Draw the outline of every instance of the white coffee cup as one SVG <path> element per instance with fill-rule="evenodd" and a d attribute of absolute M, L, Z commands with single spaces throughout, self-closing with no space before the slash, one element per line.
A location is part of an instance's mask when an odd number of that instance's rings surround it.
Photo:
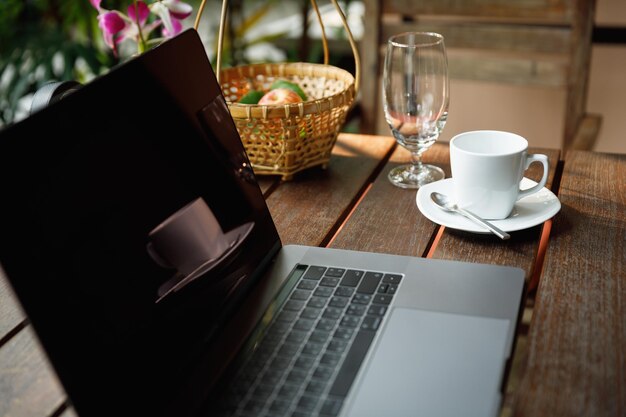
<path fill-rule="evenodd" d="M 177 211 L 152 230 L 149 234 L 150 240 L 147 245 L 148 252 L 155 262 L 162 267 L 176 269 L 180 275 L 188 275 L 207 262 L 217 258 L 227 251 L 230 243 L 226 237 L 216 217 L 202 198 L 198 198 Z"/>
<path fill-rule="evenodd" d="M 453 186 L 457 204 L 485 219 L 503 219 L 509 216 L 517 200 L 541 190 L 546 185 L 549 169 L 548 156 L 541 154 L 531 154 L 527 153 L 528 143 L 526 139 L 514 133 L 499 131 L 484 130 L 466 132 L 456 135 L 450 142 L 450 156 Z M 537 185 L 525 190 L 520 190 L 519 185 L 525 172 L 533 162 L 540 162 L 543 166 L 543 176 Z"/>

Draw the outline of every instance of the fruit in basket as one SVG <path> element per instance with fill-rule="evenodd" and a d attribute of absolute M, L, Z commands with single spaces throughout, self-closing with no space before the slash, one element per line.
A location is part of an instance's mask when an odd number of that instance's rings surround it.
<path fill-rule="evenodd" d="M 273 82 L 270 87 L 270 90 L 281 88 L 286 88 L 291 90 L 297 93 L 301 97 L 302 101 L 307 101 L 307 96 L 298 84 L 282 79 L 278 79 Z"/>
<path fill-rule="evenodd" d="M 263 97 L 264 93 L 263 91 L 255 90 L 251 90 L 248 92 L 240 98 L 238 102 L 242 104 L 257 104 L 262 97 Z"/>
<path fill-rule="evenodd" d="M 271 90 L 261 97 L 258 103 L 260 105 L 275 105 L 297 103 L 303 101 L 301 97 L 297 93 L 290 89 L 286 88 L 277 88 Z"/>

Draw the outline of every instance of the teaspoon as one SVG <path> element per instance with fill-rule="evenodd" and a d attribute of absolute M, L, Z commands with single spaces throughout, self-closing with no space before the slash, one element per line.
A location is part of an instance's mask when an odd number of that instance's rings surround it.
<path fill-rule="evenodd" d="M 432 192 L 430 195 L 432 201 L 440 208 L 446 211 L 458 213 L 485 227 L 502 239 L 506 240 L 510 238 L 510 235 L 478 216 L 464 209 L 459 207 L 454 203 L 450 201 L 449 197 L 437 192 Z"/>

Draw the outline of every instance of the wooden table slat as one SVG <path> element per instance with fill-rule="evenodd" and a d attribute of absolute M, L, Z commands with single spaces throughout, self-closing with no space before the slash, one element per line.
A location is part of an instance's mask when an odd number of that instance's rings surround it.
<path fill-rule="evenodd" d="M 313 169 L 299 173 L 292 181 L 284 182 L 266 199 L 283 244 L 294 244 L 317 246 L 324 244 L 336 230 L 339 224 L 359 198 L 359 193 L 363 190 L 379 168 L 380 163 L 396 144 L 393 138 L 343 134 L 339 138 L 327 170 Z"/>
<path fill-rule="evenodd" d="M 613 155 L 576 151 L 567 153 L 559 193 L 563 208 L 554 220 L 530 328 L 528 362 L 516 399 L 516 416 L 626 416 L 626 155 Z"/>
<path fill-rule="evenodd" d="M 428 249 L 429 243 L 438 227 L 420 213 L 416 205 L 416 190 L 401 189 L 391 184 L 387 177 L 389 170 L 396 166 L 407 163 L 410 156 L 409 152 L 402 147 L 398 147 L 368 192 L 342 228 L 341 233 L 332 242 L 331 247 L 374 252 L 413 256 L 422 256 Z M 445 170 L 446 176 L 450 176 L 448 150 L 448 144 L 437 143 L 424 154 L 424 162 L 435 164 Z"/>

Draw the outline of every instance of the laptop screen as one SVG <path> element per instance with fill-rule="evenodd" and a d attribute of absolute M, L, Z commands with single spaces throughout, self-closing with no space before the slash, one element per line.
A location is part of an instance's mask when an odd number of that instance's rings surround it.
<path fill-rule="evenodd" d="M 186 384 L 185 375 L 203 359 L 207 346 L 215 341 L 225 319 L 257 276 L 261 265 L 280 247 L 278 236 L 196 31 L 188 31 L 118 68 L 0 134 L 0 183 L 3 199 L 0 209 L 0 261 L 80 415 L 119 415 L 121 409 L 135 415 L 162 415 L 172 408 L 177 391 Z M 176 415 L 186 415 L 192 411 L 178 408 Z"/>

